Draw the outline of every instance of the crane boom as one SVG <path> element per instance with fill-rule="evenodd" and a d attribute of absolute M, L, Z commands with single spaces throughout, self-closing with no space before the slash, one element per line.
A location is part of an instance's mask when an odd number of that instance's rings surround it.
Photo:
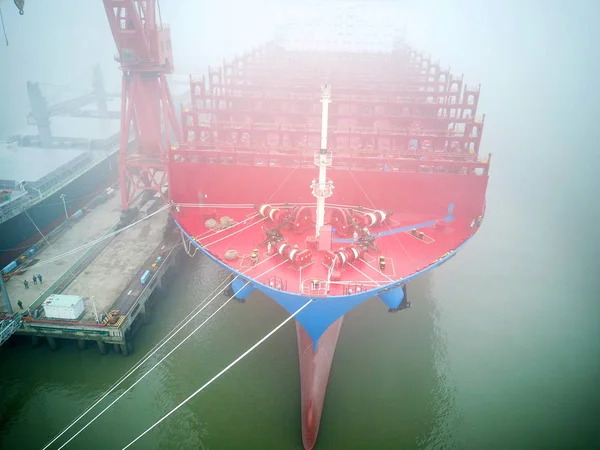
<path fill-rule="evenodd" d="M 120 64 L 122 72 L 120 143 L 119 158 L 119 170 L 121 190 L 122 209 L 127 210 L 140 191 L 158 191 L 165 202 L 169 202 L 165 190 L 167 175 L 167 159 L 172 140 L 180 141 L 181 132 L 165 74 L 173 74 L 173 56 L 169 26 L 163 24 L 160 15 L 160 5 L 158 0 L 102 0 L 118 54 L 115 58 Z M 20 14 L 24 13 L 24 0 L 14 0 Z M 135 138 L 133 148 L 128 145 L 132 133 Z"/>

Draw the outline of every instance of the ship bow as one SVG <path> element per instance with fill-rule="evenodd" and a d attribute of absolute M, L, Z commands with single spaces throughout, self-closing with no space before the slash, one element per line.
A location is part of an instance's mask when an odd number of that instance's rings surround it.
<path fill-rule="evenodd" d="M 300 323 L 296 323 L 299 355 L 301 386 L 302 434 L 304 449 L 309 450 L 314 448 L 319 430 L 321 415 L 333 357 L 343 320 L 343 316 L 331 325 L 319 340 L 316 349 L 311 338 Z"/>

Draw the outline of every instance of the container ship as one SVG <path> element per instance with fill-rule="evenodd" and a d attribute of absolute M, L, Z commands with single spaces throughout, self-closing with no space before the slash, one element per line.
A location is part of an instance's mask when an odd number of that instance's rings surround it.
<path fill-rule="evenodd" d="M 321 50 L 322 43 L 316 42 L 313 49 L 302 50 L 274 42 L 246 53 L 208 72 L 208 77 L 190 77 L 191 107 L 182 112 L 183 142 L 169 153 L 169 186 L 173 217 L 185 240 L 232 273 L 232 292 L 242 301 L 258 290 L 292 314 L 305 306 L 295 317 L 301 381 L 302 437 L 306 450 L 315 446 L 332 361 L 345 314 L 367 300 L 378 296 L 385 312 L 395 313 L 408 307 L 407 284 L 416 277 L 448 261 L 475 235 L 483 220 L 490 156 L 480 158 L 480 145 L 485 117 L 478 117 L 479 87 L 471 87 L 405 42 L 397 40 L 388 52 Z"/>
<path fill-rule="evenodd" d="M 208 77 L 189 77 L 190 105 L 181 112 L 181 124 L 177 123 L 166 76 L 174 72 L 170 32 L 155 8 L 156 2 L 130 2 L 103 0 L 124 75 L 121 110 L 120 171 L 122 193 L 139 189 L 127 182 L 131 171 L 162 172 L 161 181 L 143 189 L 162 189 L 166 170 L 171 214 L 186 244 L 193 245 L 232 274 L 232 292 L 243 302 L 256 290 L 268 296 L 295 317 L 301 386 L 302 441 L 305 449 L 312 449 L 316 443 L 329 375 L 344 316 L 358 305 L 376 296 L 383 302 L 382 313 L 396 313 L 409 307 L 407 285 L 416 277 L 448 261 L 473 238 L 482 224 L 491 155 L 479 157 L 485 118 L 477 115 L 480 91 L 415 49 L 383 25 L 397 19 L 377 2 L 345 2 L 345 12 L 329 11 L 330 3 L 310 3 L 308 25 L 298 27 L 298 15 L 291 14 L 295 35 L 284 25 L 288 34 L 208 71 Z M 126 142 L 134 128 L 139 145 L 129 155 Z M 123 197 L 123 211 L 129 207 L 129 194 Z M 320 20 L 339 20 L 331 26 Z M 169 145 L 173 135 L 180 144 Z"/>

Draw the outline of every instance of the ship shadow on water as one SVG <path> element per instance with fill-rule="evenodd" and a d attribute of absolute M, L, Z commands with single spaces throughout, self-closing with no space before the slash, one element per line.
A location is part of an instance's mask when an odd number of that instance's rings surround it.
<path fill-rule="evenodd" d="M 408 297 L 412 304 L 411 309 L 389 314 L 387 305 L 375 297 L 346 315 L 334 357 L 316 449 L 361 448 L 395 449 L 404 448 L 442 448 L 458 421 L 452 393 L 446 379 L 445 340 L 436 324 L 439 313 L 433 293 L 434 274 L 425 274 L 408 285 Z M 195 448 L 302 449 L 300 411 L 300 385 L 295 325 L 290 323 L 189 404 L 177 419 L 177 427 L 166 427 L 158 432 L 162 449 L 174 442 L 184 442 Z M 190 384 L 201 385 L 287 317 L 287 313 L 274 302 L 260 293 L 254 293 L 245 304 L 230 304 L 195 342 L 193 352 L 181 358 L 162 388 L 173 394 L 167 403 L 172 407 L 190 392 Z M 189 283 L 185 288 L 191 297 L 196 289 L 209 289 L 207 276 L 200 273 L 196 282 Z M 221 274 L 220 270 L 203 264 L 200 270 Z"/>
<path fill-rule="evenodd" d="M 317 448 L 371 448 L 388 449 L 411 448 L 441 448 L 452 426 L 451 419 L 457 417 L 452 395 L 446 378 L 445 357 L 445 339 L 436 324 L 439 313 L 432 287 L 435 274 L 427 273 L 408 284 L 407 296 L 412 308 L 396 313 L 388 313 L 387 308 L 378 298 L 374 298 L 356 308 L 347 315 L 340 336 L 330 378 Z"/>

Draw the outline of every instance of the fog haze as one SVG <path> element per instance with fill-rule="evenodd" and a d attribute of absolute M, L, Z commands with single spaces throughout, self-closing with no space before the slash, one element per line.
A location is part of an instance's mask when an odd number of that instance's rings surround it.
<path fill-rule="evenodd" d="M 435 336 L 403 336 L 440 350 L 437 381 L 447 387 L 447 399 L 432 399 L 439 409 L 456 403 L 455 423 L 440 419 L 440 442 L 458 441 L 457 448 L 493 448 L 494 441 L 503 443 L 498 448 L 576 448 L 588 448 L 600 410 L 597 391 L 600 347 L 598 262 L 600 253 L 597 225 L 600 221 L 597 123 L 600 116 L 600 97 L 596 79 L 600 69 L 597 46 L 600 41 L 600 2 L 593 0 L 565 1 L 399 0 L 389 19 L 405 29 L 410 43 L 452 69 L 455 76 L 464 73 L 467 85 L 482 84 L 478 113 L 487 114 L 480 153 L 492 153 L 486 216 L 481 230 L 461 254 L 438 270 L 422 284 L 436 310 L 418 323 L 420 331 L 435 323 Z M 0 46 L 0 137 L 25 127 L 29 108 L 25 81 L 40 81 L 48 98 L 61 99 L 90 90 L 92 65 L 102 64 L 107 91 L 119 91 L 121 75 L 113 58 L 116 51 L 101 0 L 26 0 L 25 15 L 20 17 L 12 1 L 0 0 L 10 46 Z M 276 0 L 230 0 L 224 1 L 163 0 L 162 19 L 171 26 L 176 74 L 204 74 L 208 65 L 213 65 L 273 38 L 281 17 Z M 390 391 L 372 381 L 368 392 L 357 377 L 354 384 L 337 372 L 337 393 L 327 406 L 331 410 L 329 429 L 320 433 L 324 448 L 343 448 L 344 435 L 353 436 L 368 448 L 371 440 L 419 422 L 390 397 Z M 339 350 L 336 363 L 346 371 L 373 380 L 394 361 L 392 344 L 385 354 L 378 339 L 380 315 L 372 314 L 371 321 L 355 316 L 343 332 L 377 361 L 374 368 L 353 359 L 353 349 Z M 384 408 L 393 419 L 397 413 L 407 415 L 392 426 L 374 429 Z M 235 382 L 226 393 L 242 404 L 247 392 L 237 393 Z M 210 437 L 215 448 L 232 436 L 216 432 Z M 402 398 L 413 386 L 391 379 Z M 425 352 L 413 357 L 401 354 L 401 365 L 415 363 Z M 180 377 L 196 387 L 195 371 Z M 352 426 L 337 421 L 342 414 L 357 422 Z M 74 416 L 88 401 L 69 405 Z M 224 411 L 221 425 L 229 430 L 229 411 Z M 353 394 L 355 408 L 369 418 L 362 419 L 350 409 Z M 20 441 L 18 425 L 13 424 L 11 439 Z M 196 294 L 191 292 L 187 303 L 195 306 Z M 181 440 L 197 431 L 183 430 Z M 363 342 L 374 335 L 371 349 Z M 190 359 L 191 368 L 205 363 Z M 287 403 L 280 408 L 284 415 L 289 409 Z"/>

